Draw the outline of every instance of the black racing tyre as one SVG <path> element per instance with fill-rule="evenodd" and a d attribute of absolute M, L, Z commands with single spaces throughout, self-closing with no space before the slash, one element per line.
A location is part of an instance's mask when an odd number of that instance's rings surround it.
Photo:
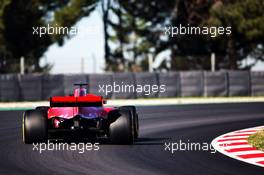
<path fill-rule="evenodd" d="M 46 142 L 47 140 L 47 118 L 41 110 L 28 110 L 24 112 L 23 117 L 22 126 L 23 142 L 27 144 L 35 143 Z"/>
<path fill-rule="evenodd" d="M 132 114 L 130 110 L 120 109 L 119 112 L 120 116 L 112 123 L 110 124 L 109 129 L 109 136 L 112 143 L 117 144 L 133 144 L 134 138 Z"/>
<path fill-rule="evenodd" d="M 49 108 L 49 106 L 39 106 L 35 108 L 36 110 L 47 111 Z"/>
<path fill-rule="evenodd" d="M 136 107 L 134 106 L 123 106 L 119 108 L 122 109 L 127 109 L 132 111 L 133 123 L 134 127 L 133 125 L 134 131 L 134 138 L 137 139 L 139 135 L 139 126 L 138 115 L 136 109 Z"/>
<path fill-rule="evenodd" d="M 48 106 L 39 106 L 34 109 L 41 112 L 42 112 L 45 117 L 47 117 L 47 112 L 50 107 Z"/>

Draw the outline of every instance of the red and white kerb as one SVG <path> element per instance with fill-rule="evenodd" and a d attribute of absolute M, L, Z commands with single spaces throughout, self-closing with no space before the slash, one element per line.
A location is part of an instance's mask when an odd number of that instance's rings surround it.
<path fill-rule="evenodd" d="M 259 166 L 264 167 L 264 152 L 256 149 L 247 142 L 247 138 L 258 131 L 264 129 L 264 126 L 259 126 L 257 127 L 244 129 L 236 131 L 231 132 L 220 136 L 214 139 L 211 144 L 217 151 L 232 158 L 245 162 Z"/>

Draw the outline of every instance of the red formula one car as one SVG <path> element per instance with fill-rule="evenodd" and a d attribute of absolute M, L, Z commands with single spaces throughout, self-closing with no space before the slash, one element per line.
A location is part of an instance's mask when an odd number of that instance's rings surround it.
<path fill-rule="evenodd" d="M 117 144 L 132 144 L 137 137 L 139 132 L 138 115 L 134 106 L 110 107 L 106 107 L 102 106 L 107 102 L 100 96 L 86 93 L 86 88 L 83 87 L 88 84 L 75 84 L 75 86 L 79 86 L 74 90 L 74 95 L 68 96 L 55 96 L 50 98 L 50 106 L 44 107 L 38 107 L 33 110 L 28 110 L 24 112 L 22 125 L 23 139 L 24 143 L 44 142 L 53 137 L 68 137 L 73 134 L 75 138 L 91 138 L 106 137 L 110 138 L 111 142 Z"/>

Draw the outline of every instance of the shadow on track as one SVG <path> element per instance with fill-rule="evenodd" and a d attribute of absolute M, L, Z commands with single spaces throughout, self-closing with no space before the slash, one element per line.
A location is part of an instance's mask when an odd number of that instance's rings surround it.
<path fill-rule="evenodd" d="M 78 139 L 74 138 L 76 139 L 50 139 L 49 142 L 52 143 L 69 143 L 67 144 L 74 143 L 76 144 L 81 143 L 100 143 L 100 145 L 117 145 L 112 143 L 111 142 L 108 138 L 90 139 Z M 155 137 L 157 138 L 150 137 L 152 138 L 142 137 L 144 138 L 139 138 L 135 140 L 135 142 L 131 145 L 163 145 L 165 141 L 171 140 L 171 138 L 167 138 L 159 137 L 161 138 Z"/>

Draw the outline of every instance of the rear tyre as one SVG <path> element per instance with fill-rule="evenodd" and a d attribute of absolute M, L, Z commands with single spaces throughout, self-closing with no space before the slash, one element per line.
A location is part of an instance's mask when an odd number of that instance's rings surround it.
<path fill-rule="evenodd" d="M 37 110 L 46 111 L 51 107 L 47 106 L 39 106 L 35 108 Z"/>
<path fill-rule="evenodd" d="M 42 111 L 38 110 L 28 110 L 24 112 L 23 117 L 22 126 L 23 142 L 27 144 L 43 142 L 46 142 L 47 140 L 47 118 Z"/>
<path fill-rule="evenodd" d="M 134 139 L 133 124 L 132 115 L 130 110 L 120 109 L 119 112 L 120 116 L 112 123 L 110 125 L 109 130 L 109 134 L 111 142 L 117 144 L 133 144 Z"/>
<path fill-rule="evenodd" d="M 131 111 L 132 113 L 133 122 L 134 134 L 134 138 L 137 139 L 139 135 L 139 126 L 138 115 L 136 109 L 136 107 L 134 106 L 123 106 L 119 108 L 122 109 L 126 109 Z"/>

